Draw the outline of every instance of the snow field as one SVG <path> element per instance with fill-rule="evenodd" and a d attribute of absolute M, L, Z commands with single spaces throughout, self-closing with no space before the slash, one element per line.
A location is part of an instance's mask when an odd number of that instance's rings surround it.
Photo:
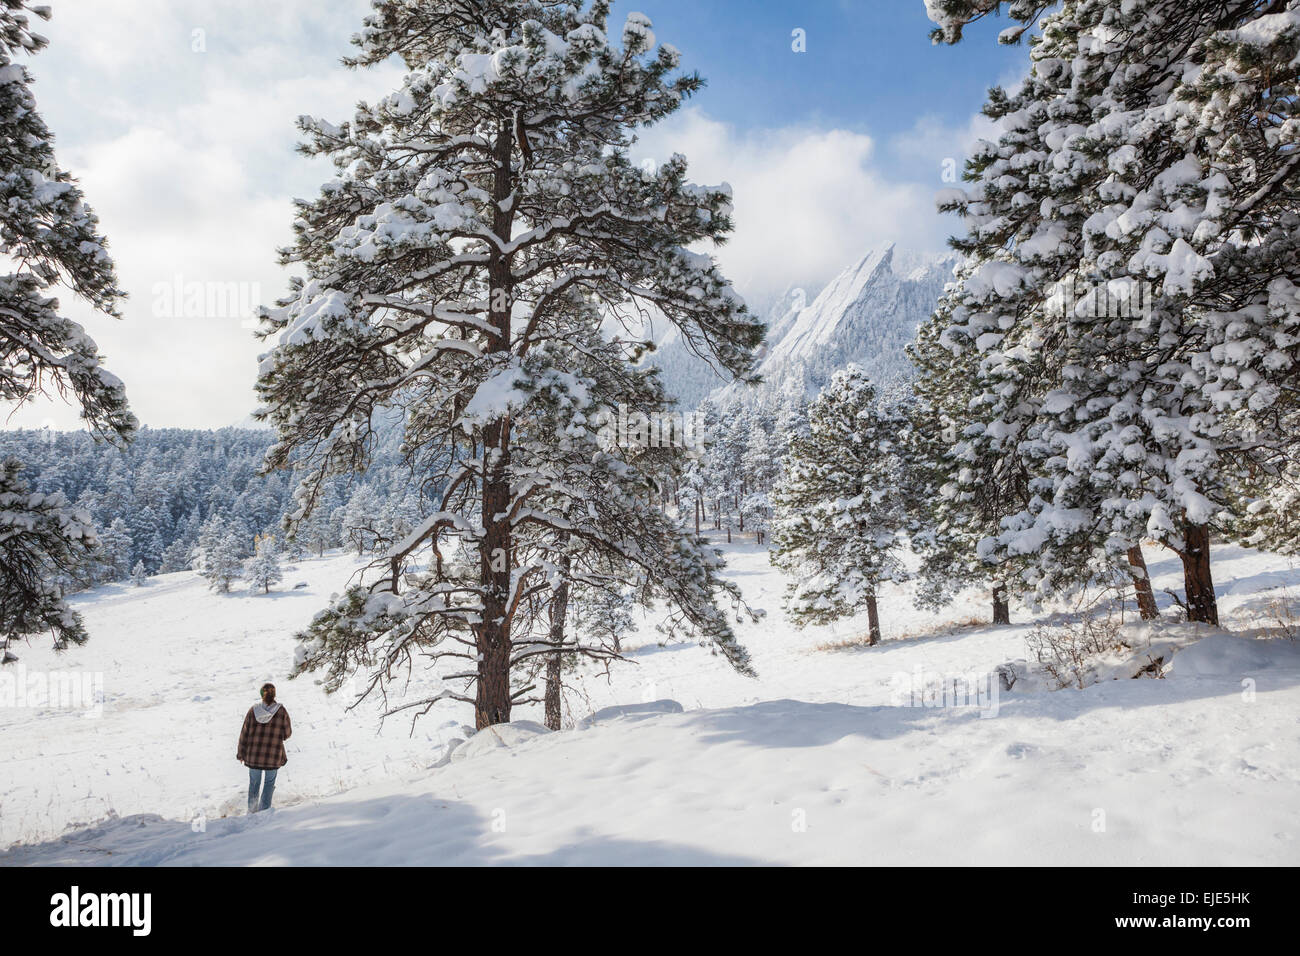
<path fill-rule="evenodd" d="M 731 863 L 920 864 L 1295 864 L 1300 833 L 1300 647 L 1268 636 L 1272 601 L 1300 590 L 1300 573 L 1275 556 L 1222 547 L 1215 557 L 1224 621 L 1236 633 L 1212 632 L 1178 652 L 1166 680 L 1114 680 L 1076 691 L 1002 693 L 993 716 L 977 707 L 910 707 L 897 695 L 900 676 L 967 674 L 1025 655 L 1026 612 L 1010 627 L 948 626 L 988 613 L 976 596 L 937 615 L 916 612 L 898 587 L 881 600 L 887 642 L 872 650 L 851 644 L 859 627 L 791 629 L 780 612 L 781 579 L 759 548 L 740 543 L 728 550 L 729 573 L 768 618 L 741 631 L 761 676 L 740 678 L 702 647 L 656 645 L 648 626 L 628 643 L 632 664 L 583 680 L 569 705 L 571 729 L 547 734 L 531 709 L 447 752 L 469 718 L 466 706 L 445 702 L 415 725 L 392 719 L 377 733 L 374 707 L 349 715 L 342 696 L 328 697 L 306 679 L 276 682 L 295 724 L 273 814 L 243 816 L 245 774 L 233 754 L 239 722 L 262 678 L 282 676 L 292 655 L 292 635 L 356 567 L 349 556 L 300 562 L 284 582 L 310 585 L 265 596 L 211 594 L 187 574 L 165 577 L 147 589 L 105 588 L 78 599 L 95 637 L 57 663 L 104 671 L 105 704 L 99 719 L 62 712 L 0 711 L 15 769 L 0 797 L 5 843 L 24 843 L 0 855 L 0 863 L 203 864 Z M 1156 589 L 1176 586 L 1177 565 L 1151 554 Z M 21 655 L 30 668 L 51 656 L 32 646 Z"/>

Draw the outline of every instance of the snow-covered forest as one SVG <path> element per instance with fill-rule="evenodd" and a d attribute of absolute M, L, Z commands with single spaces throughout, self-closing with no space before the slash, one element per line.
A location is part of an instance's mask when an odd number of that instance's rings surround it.
<path fill-rule="evenodd" d="M 46 7 L 8 0 L 0 5 L 0 244 L 0 397 L 13 412 L 71 404 L 81 429 L 11 427 L 0 433 L 0 714 L 16 772 L 0 790 L 0 863 L 93 864 L 681 863 L 1295 864 L 1300 756 L 1294 717 L 1300 674 L 1300 5 L 1239 0 L 912 0 L 932 64 L 982 45 L 1015 49 L 1015 76 L 980 75 L 986 94 L 960 169 L 932 184 L 915 216 L 938 214 L 950 242 L 919 243 L 901 218 L 777 274 L 733 275 L 727 248 L 756 240 L 742 189 L 699 177 L 688 152 L 638 153 L 709 96 L 702 75 L 651 16 L 605 0 L 372 0 L 330 78 L 348 89 L 352 113 L 319 117 L 300 104 L 295 163 L 313 164 L 319 186 L 279 208 L 281 288 L 229 334 L 258 340 L 238 428 L 160 427 L 136 416 L 134 382 L 93 339 L 133 315 L 110 217 L 99 221 L 90 179 L 60 165 L 30 65 L 47 55 Z M 274 814 L 247 816 L 230 755 L 257 728 L 294 713 Z M 157 776 L 131 755 L 163 726 L 181 777 Z M 799 55 L 801 27 L 779 38 Z"/>
<path fill-rule="evenodd" d="M 86 433 L 19 430 L 0 432 L 0 455 L 21 462 L 19 476 L 36 494 L 61 495 L 89 517 L 98 545 L 58 578 L 65 591 L 73 592 L 102 583 L 127 580 L 139 563 L 145 576 L 202 567 L 207 551 L 229 534 L 238 558 L 250 556 L 257 536 L 283 536 L 281 520 L 292 505 L 294 484 L 287 474 L 260 474 L 260 464 L 272 440 L 265 430 L 231 428 L 217 431 L 143 429 L 125 450 L 99 443 Z M 404 537 L 419 513 L 408 475 L 403 474 L 394 431 L 377 454 L 375 463 L 358 481 L 337 480 L 310 524 L 295 533 L 293 552 L 348 548 L 366 554 L 384 541 Z"/>

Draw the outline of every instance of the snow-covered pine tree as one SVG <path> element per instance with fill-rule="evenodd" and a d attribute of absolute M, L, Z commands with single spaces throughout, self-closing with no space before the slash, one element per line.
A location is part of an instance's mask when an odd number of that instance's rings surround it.
<path fill-rule="evenodd" d="M 1287 555 L 1300 554 L 1300 449 L 1297 449 L 1279 471 L 1277 477 L 1271 476 L 1254 488 L 1249 482 L 1243 483 L 1242 491 L 1245 499 L 1238 508 L 1244 515 L 1238 525 L 1245 544 Z M 1293 416 L 1294 423 L 1290 426 L 1300 434 L 1300 416 Z"/>
<path fill-rule="evenodd" d="M 368 483 L 362 483 L 356 487 L 346 504 L 338 513 L 341 532 L 344 542 L 355 549 L 359 557 L 377 548 L 385 538 L 383 503 L 378 495 Z"/>
<path fill-rule="evenodd" d="M 81 644 L 88 638 L 80 615 L 64 601 L 59 579 L 74 577 L 93 558 L 95 541 L 90 515 L 71 507 L 62 494 L 34 494 L 21 476 L 21 465 L 13 459 L 0 463 L 0 639 L 5 663 L 18 659 L 8 649 L 14 637 L 45 631 L 52 633 L 55 647 L 61 649 L 72 643 Z"/>
<path fill-rule="evenodd" d="M 599 587 L 588 582 L 572 599 L 574 610 L 574 623 L 578 630 L 599 645 L 611 647 L 621 654 L 623 638 L 636 627 L 632 609 L 645 602 L 640 599 L 637 588 L 609 574 L 599 580 Z"/>
<path fill-rule="evenodd" d="M 305 557 L 307 553 L 307 548 L 302 540 L 299 536 L 295 535 L 289 537 L 285 543 L 284 554 L 291 562 L 300 560 Z"/>
<path fill-rule="evenodd" d="M 405 409 L 407 456 L 429 469 L 424 486 L 437 490 L 442 506 L 384 557 L 384 573 L 365 591 L 354 589 L 318 618 L 306 636 L 303 667 L 328 667 L 335 687 L 357 662 L 378 659 L 390 670 L 417 652 L 463 657 L 467 688 L 447 695 L 474 702 L 478 727 L 504 721 L 524 690 L 511 681 L 522 655 L 551 653 L 538 624 L 553 592 L 532 555 L 555 553 L 555 543 L 518 540 L 564 533 L 647 567 L 676 606 L 670 626 L 692 632 L 747 673 L 748 660 L 716 603 L 718 557 L 637 498 L 656 489 L 612 453 L 587 475 L 592 489 L 610 481 L 578 527 L 536 505 L 553 487 L 540 434 L 519 459 L 516 432 L 540 386 L 585 408 L 606 403 L 605 384 L 644 352 L 645 341 L 627 341 L 597 363 L 610 374 L 566 379 L 565 354 L 542 346 L 566 341 L 589 301 L 638 328 L 641 307 L 657 307 L 692 347 L 734 375 L 747 379 L 762 331 L 708 256 L 687 250 L 691 244 L 722 240 L 731 229 L 729 189 L 692 186 L 680 155 L 648 174 L 626 157 L 632 131 L 666 117 L 702 84 L 697 75 L 675 75 L 680 55 L 669 46 L 657 49 L 647 17 L 629 14 L 618 46 L 608 37 L 609 4 L 531 0 L 375 0 L 349 64 L 363 67 L 399 54 L 409 71 L 401 90 L 376 105 L 360 105 L 351 124 L 303 120 L 307 154 L 331 156 L 339 173 L 316 200 L 300 204 L 296 244 L 283 257 L 308 271 L 276 309 L 264 310 L 265 334 L 278 342 L 263 360 L 258 389 L 279 437 L 266 466 L 302 470 L 299 517 L 312 510 L 328 475 L 365 466 L 378 412 L 393 405 Z M 406 575 L 420 556 L 431 563 L 427 574 Z"/>
<path fill-rule="evenodd" d="M 258 538 L 255 544 L 255 554 L 244 563 L 244 578 L 250 590 L 268 593 L 273 585 L 279 583 L 283 576 L 280 564 L 280 555 L 277 541 L 273 535 L 263 535 Z"/>
<path fill-rule="evenodd" d="M 742 477 L 742 495 L 739 505 L 741 530 L 748 530 L 754 534 L 756 544 L 763 545 L 769 532 L 774 511 L 771 494 L 781 474 L 779 450 L 785 442 L 768 431 L 759 415 L 755 414 L 748 419 L 748 433 L 741 463 Z"/>
<path fill-rule="evenodd" d="M 747 658 L 714 603 L 715 594 L 725 595 L 737 610 L 744 608 L 737 588 L 719 579 L 720 553 L 657 506 L 663 491 L 700 459 L 700 449 L 685 435 L 674 437 L 660 426 L 657 444 L 648 440 L 625 445 L 614 427 L 613 408 L 638 409 L 664 423 L 671 409 L 654 368 L 637 368 L 622 360 L 623 346 L 600 335 L 600 313 L 576 297 L 554 336 L 533 353 L 539 371 L 530 377 L 531 401 L 515 414 L 515 461 L 524 473 L 546 478 L 533 497 L 533 506 L 552 520 L 522 527 L 516 539 L 520 569 L 548 578 L 551 597 L 544 622 L 546 670 L 545 712 L 548 726 L 558 727 L 563 676 L 586 658 L 604 666 L 621 655 L 621 630 L 631 625 L 631 618 L 611 612 L 612 601 L 648 604 L 661 598 L 670 612 L 663 628 L 668 638 L 685 631 L 715 644 L 741 672 L 748 672 Z M 516 619 L 515 657 L 522 661 L 535 650 L 523 638 L 529 631 L 524 617 Z"/>
<path fill-rule="evenodd" d="M 836 373 L 809 408 L 807 430 L 792 437 L 784 463 L 784 474 L 773 495 L 776 511 L 772 536 L 772 561 L 792 576 L 785 601 L 792 618 L 798 623 L 825 623 L 868 610 L 870 644 L 878 644 L 882 636 L 876 599 L 882 582 L 906 580 L 908 573 L 901 559 L 908 520 L 906 466 L 898 439 L 901 421 L 878 407 L 874 387 L 856 365 Z"/>
<path fill-rule="evenodd" d="M 145 500 L 141 501 L 141 495 L 135 495 L 132 500 L 137 503 L 135 508 L 127 514 L 128 529 L 133 543 L 133 552 L 137 560 L 142 560 L 150 571 L 156 571 L 161 563 L 162 552 L 165 547 L 162 541 L 165 524 L 163 517 Z"/>
<path fill-rule="evenodd" d="M 200 527 L 194 550 L 194 555 L 197 570 L 201 570 L 208 554 L 214 552 L 220 544 L 232 531 L 232 527 L 225 517 L 215 512 L 204 521 Z"/>
<path fill-rule="evenodd" d="M 227 531 L 222 536 L 211 541 L 211 543 L 201 548 L 200 555 L 201 564 L 199 573 L 208 581 L 210 588 L 224 594 L 229 592 L 233 582 L 239 579 L 243 570 L 243 562 L 239 537 L 234 531 Z"/>
<path fill-rule="evenodd" d="M 163 552 L 160 568 L 160 573 L 172 573 L 189 569 L 193 556 L 193 545 L 182 539 L 177 539 L 167 546 Z"/>
<path fill-rule="evenodd" d="M 337 546 L 339 539 L 338 530 L 332 518 L 331 510 L 325 507 L 319 507 L 298 524 L 295 530 L 295 537 L 299 538 L 308 549 L 315 551 L 318 557 L 323 556 L 325 550 Z"/>
<path fill-rule="evenodd" d="M 999 141 L 982 149 L 968 166 L 969 189 L 948 194 L 945 205 L 965 216 L 969 234 L 954 244 L 979 264 L 951 298 L 950 344 L 979 353 L 986 429 L 1035 465 L 1035 502 L 998 534 L 995 549 L 1040 554 L 1049 585 L 1084 538 L 1119 565 L 1144 534 L 1173 548 L 1183 560 L 1188 617 L 1197 621 L 1218 621 L 1208 548 L 1214 530 L 1230 531 L 1252 500 L 1267 500 L 1267 480 L 1283 478 L 1297 440 L 1284 424 L 1295 403 L 1294 375 L 1300 343 L 1296 205 L 1300 195 L 1298 100 L 1300 13 L 1281 3 L 1162 0 L 1136 4 L 1113 0 L 1069 0 L 1043 20 L 1032 46 L 1030 76 L 1014 95 L 994 89 L 985 111 L 1002 123 Z M 955 42 L 964 24 L 1005 6 L 992 0 L 931 0 L 937 38 Z M 1047 5 L 1016 1 L 1005 8 L 1020 24 L 1003 37 L 1017 40 Z"/>
<path fill-rule="evenodd" d="M 36 108 L 29 70 L 14 57 L 39 51 L 48 42 L 30 29 L 29 15 L 48 19 L 50 9 L 17 0 L 5 0 L 0 7 L 0 248 L 10 272 L 0 275 L 0 401 L 22 404 L 54 390 L 74 397 L 94 434 L 118 441 L 128 441 L 138 425 L 129 411 L 122 383 L 103 368 L 97 348 L 80 325 L 60 315 L 58 300 L 47 293 L 60 284 L 106 315 L 117 318 L 121 292 L 95 216 L 69 174 L 57 167 L 50 131 Z M 29 493 L 15 466 L 3 465 L 3 563 L 0 567 L 0 599 L 5 643 L 17 635 L 49 629 L 57 647 L 83 642 L 87 636 L 78 616 L 63 602 L 53 580 L 54 568 L 70 572 L 93 538 L 86 515 L 68 509 L 64 496 Z"/>
<path fill-rule="evenodd" d="M 115 517 L 111 524 L 97 535 L 99 546 L 100 581 L 119 581 L 128 578 L 132 566 L 133 544 L 127 523 L 122 517 Z"/>
<path fill-rule="evenodd" d="M 142 587 L 147 583 L 148 573 L 143 560 L 138 560 L 132 570 L 131 574 L 132 582 L 135 587 Z"/>
<path fill-rule="evenodd" d="M 920 330 L 907 352 L 917 371 L 915 399 L 905 411 L 909 426 L 901 432 L 913 491 L 908 501 L 915 528 L 910 543 L 921 558 L 918 604 L 931 608 L 947 604 L 958 591 L 970 587 L 988 588 L 992 596 L 992 619 L 995 624 L 1010 623 L 1010 583 L 1024 562 L 994 551 L 989 544 L 1001 530 L 1005 519 L 1025 506 L 1028 500 L 1028 474 L 1019 458 L 987 436 L 977 392 L 978 369 L 971 352 L 950 349 L 943 339 L 951 317 L 944 302 Z"/>

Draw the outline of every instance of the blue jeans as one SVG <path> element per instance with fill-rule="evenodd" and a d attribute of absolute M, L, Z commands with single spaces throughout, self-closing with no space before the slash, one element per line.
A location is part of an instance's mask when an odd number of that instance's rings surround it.
<path fill-rule="evenodd" d="M 249 768 L 248 809 L 250 813 L 270 808 L 276 780 L 277 770 Z M 260 788 L 260 803 L 258 797 Z"/>

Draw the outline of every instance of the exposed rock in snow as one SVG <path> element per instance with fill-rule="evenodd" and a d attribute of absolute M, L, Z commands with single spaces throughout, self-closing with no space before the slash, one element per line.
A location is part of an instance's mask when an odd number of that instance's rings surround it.
<path fill-rule="evenodd" d="M 449 753 L 450 762 L 457 762 L 497 750 L 512 749 L 537 737 L 551 732 L 546 727 L 533 721 L 520 720 L 505 724 L 501 724 L 485 727 Z"/>
<path fill-rule="evenodd" d="M 657 714 L 682 713 L 685 709 L 676 700 L 664 699 L 637 704 L 617 705 L 603 708 L 576 723 L 575 729 L 584 730 L 604 722 L 621 719 L 635 721 Z"/>

